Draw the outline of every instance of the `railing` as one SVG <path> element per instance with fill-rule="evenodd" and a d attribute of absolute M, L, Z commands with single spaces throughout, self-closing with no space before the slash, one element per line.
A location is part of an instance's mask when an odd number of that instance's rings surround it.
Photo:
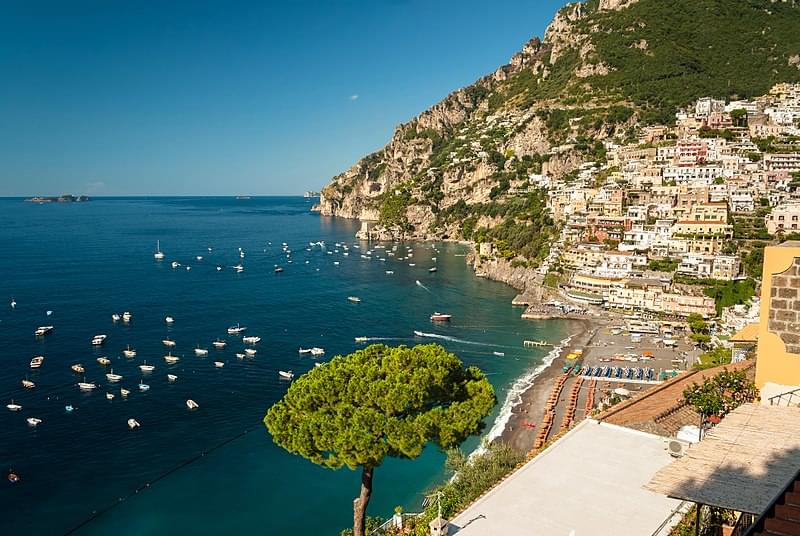
<path fill-rule="evenodd" d="M 688 501 L 682 501 L 669 515 L 650 536 L 663 536 L 668 535 L 673 527 L 672 521 L 675 517 L 677 515 L 683 516 L 689 509 L 692 503 Z"/>
<path fill-rule="evenodd" d="M 770 405 L 780 406 L 782 401 L 786 400 L 786 406 L 790 406 L 795 398 L 800 403 L 800 388 L 798 388 L 793 390 L 773 396 L 768 399 Z"/>
<path fill-rule="evenodd" d="M 392 517 L 371 532 L 370 531 L 370 536 L 382 536 L 394 534 L 403 534 L 402 530 L 396 528 L 394 517 Z M 414 519 L 422 515 L 422 513 L 404 513 L 400 515 L 402 519 L 402 526 L 406 527 L 406 520 Z"/>
<path fill-rule="evenodd" d="M 739 517 L 731 533 L 731 536 L 744 536 L 749 530 L 756 522 L 758 518 L 754 514 L 746 513 L 742 513 Z"/>

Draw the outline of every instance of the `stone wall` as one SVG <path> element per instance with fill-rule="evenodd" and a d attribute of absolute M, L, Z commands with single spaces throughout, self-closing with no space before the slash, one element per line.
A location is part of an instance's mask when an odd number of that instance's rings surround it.
<path fill-rule="evenodd" d="M 773 276 L 770 301 L 768 327 L 769 331 L 779 336 L 786 346 L 786 352 L 793 354 L 800 354 L 800 258 L 796 257 L 787 270 Z"/>

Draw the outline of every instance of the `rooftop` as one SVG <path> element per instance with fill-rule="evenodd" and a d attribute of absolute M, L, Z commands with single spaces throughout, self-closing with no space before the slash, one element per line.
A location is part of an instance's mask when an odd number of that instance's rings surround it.
<path fill-rule="evenodd" d="M 658 470 L 668 465 L 672 459 L 665 449 L 664 440 L 658 436 L 586 419 L 558 441 L 557 448 L 549 447 L 451 521 L 451 528 L 460 536 L 491 536 L 503 534 L 571 534 L 578 536 L 597 534 L 598 527 L 614 527 L 615 536 L 652 534 L 681 502 L 650 491 L 643 487 Z"/>

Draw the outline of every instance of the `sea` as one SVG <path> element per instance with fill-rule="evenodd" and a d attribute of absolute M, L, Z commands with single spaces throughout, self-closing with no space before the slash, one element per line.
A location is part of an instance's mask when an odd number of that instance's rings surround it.
<path fill-rule="evenodd" d="M 8 198 L 0 200 L 0 451 L 2 535 L 102 535 L 337 534 L 352 523 L 352 502 L 360 485 L 357 471 L 323 469 L 274 445 L 262 421 L 267 409 L 285 393 L 291 382 L 280 378 L 279 371 L 292 371 L 297 377 L 322 362 L 365 346 L 355 336 L 394 346 L 436 342 L 485 372 L 497 391 L 498 403 L 483 432 L 465 443 L 462 449 L 473 452 L 488 438 L 498 436 L 520 391 L 552 356 L 545 348 L 523 349 L 523 339 L 543 339 L 556 343 L 568 336 L 563 321 L 522 321 L 510 287 L 475 276 L 464 260 L 468 246 L 452 243 L 370 243 L 356 240 L 357 222 L 310 213 L 312 200 L 299 197 L 176 197 L 172 198 L 102 198 L 75 204 L 36 204 Z M 432 446 L 415 460 L 388 459 L 376 471 L 370 514 L 389 518 L 395 506 L 418 512 L 426 491 L 446 478 L 443 453 Z M 239 336 L 227 335 L 227 328 L 238 324 L 262 339 L 253 357 L 237 358 L 245 347 Z M 177 342 L 171 352 L 181 360 L 171 366 L 162 358 L 169 350 L 160 342 L 167 337 Z M 428 316 L 436 310 L 454 315 L 450 323 L 431 323 Z M 315 358 L 297 351 L 301 348 L 323 347 L 326 355 Z M 36 338 L 33 331 L 42 324 L 55 326 L 48 336 Z M 82 381 L 96 383 L 96 390 L 84 393 L 76 385 Z M 92 348 L 91 339 L 98 334 L 108 335 L 104 345 Z M 112 321 L 112 313 L 133 315 L 129 323 Z M 39 370 L 29 369 L 32 356 L 45 357 Z M 104 377 L 111 369 L 124 378 L 113 384 Z M 138 367 L 146 361 L 156 369 L 143 374 Z M 137 350 L 134 359 L 121 355 L 128 346 Z M 219 351 L 210 344 L 220 338 L 228 344 Z M 209 349 L 208 357 L 195 356 L 196 347 Z M 34 390 L 21 387 L 24 378 L 35 382 Z M 83 364 L 85 375 L 72 372 L 73 364 Z M 166 258 L 153 259 L 158 242 Z M 194 399 L 200 407 L 189 411 L 185 400 Z M 38 427 L 27 424 L 28 417 L 42 419 Z M 12 401 L 23 408 L 13 412 L 5 409 Z M 21 478 L 16 484 L 6 478 L 11 471 Z M 107 367 L 97 363 L 102 355 L 112 361 Z M 128 419 L 135 419 L 141 426 L 129 430 Z"/>

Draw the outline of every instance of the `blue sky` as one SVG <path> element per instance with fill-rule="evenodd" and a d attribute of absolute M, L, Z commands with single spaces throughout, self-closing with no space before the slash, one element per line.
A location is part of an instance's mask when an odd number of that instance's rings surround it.
<path fill-rule="evenodd" d="M 72 193 L 99 195 L 176 195 L 294 194 L 322 187 L 331 177 L 386 143 L 395 125 L 408 120 L 449 93 L 504 64 L 529 38 L 542 33 L 563 0 L 467 0 L 217 1 L 22 0 L 2 3 L 0 16 L 0 196 Z"/>

